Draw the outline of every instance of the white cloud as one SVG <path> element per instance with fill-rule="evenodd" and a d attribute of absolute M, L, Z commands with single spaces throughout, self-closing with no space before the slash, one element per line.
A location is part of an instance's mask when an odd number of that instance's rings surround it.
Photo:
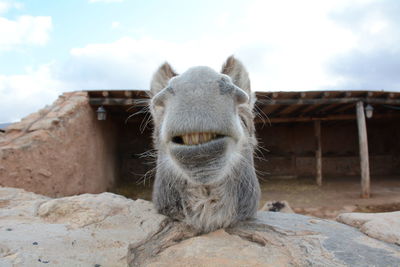
<path fill-rule="evenodd" d="M 125 0 L 89 0 L 89 3 L 95 3 L 100 2 L 107 3 L 122 2 Z"/>
<path fill-rule="evenodd" d="M 34 70 L 29 68 L 27 69 L 25 74 L 21 75 L 0 75 L 0 105 L 2 112 L 0 112 L 0 122 L 9 122 L 16 121 L 30 113 L 38 110 L 47 104 L 51 104 L 57 97 L 59 94 L 67 89 L 64 85 L 52 77 L 51 70 L 54 64 L 45 64 Z"/>
<path fill-rule="evenodd" d="M 400 49 L 398 45 L 400 42 L 400 18 L 398 15 L 400 11 L 400 2 L 396 1 L 370 1 L 368 2 L 350 6 L 335 13 L 335 20 L 351 30 L 357 41 L 355 46 L 351 49 L 338 54 L 331 58 L 327 65 L 328 70 L 334 77 L 340 77 L 340 82 L 333 88 L 374 89 L 381 89 L 391 91 L 400 91 L 400 82 L 398 69 L 400 69 Z"/>
<path fill-rule="evenodd" d="M 49 39 L 49 34 L 52 27 L 52 21 L 51 17 L 47 16 L 21 16 L 14 20 L 10 20 L 4 17 L 0 17 L 0 50 L 8 50 L 20 45 L 43 45 L 47 43 Z"/>
<path fill-rule="evenodd" d="M 119 26 L 120 28 L 120 22 L 116 21 L 113 21 L 111 24 L 111 28 L 114 29 L 118 28 Z"/>
<path fill-rule="evenodd" d="M 215 27 L 201 34 L 196 39 L 183 41 L 166 41 L 151 37 L 134 38 L 126 37 L 107 43 L 94 43 L 71 49 L 69 61 L 59 64 L 45 65 L 36 70 L 30 70 L 24 75 L 0 76 L 0 105 L 13 112 L 1 113 L 0 122 L 21 117 L 50 102 L 56 95 L 65 90 L 100 89 L 123 89 L 128 88 L 147 89 L 153 73 L 162 62 L 167 61 L 180 73 L 195 65 L 206 65 L 218 70 L 227 56 L 234 54 L 243 61 L 250 73 L 253 89 L 258 90 L 373 89 L 399 90 L 400 50 L 397 45 L 400 41 L 400 18 L 397 14 L 400 9 L 389 5 L 379 4 L 380 0 L 358 1 L 350 4 L 346 1 L 306 1 L 288 0 L 286 1 L 253 1 L 238 15 L 228 11 L 213 19 Z M 14 34 L 14 38 L 8 38 L 8 45 L 25 43 L 38 44 L 45 38 L 28 38 L 29 34 Z M 24 103 L 18 111 L 14 111 L 18 103 Z M 36 32 L 25 30 L 13 26 L 21 32 Z M 111 26 L 117 27 L 119 23 L 115 22 Z"/>
<path fill-rule="evenodd" d="M 1 0 L 0 3 L 0 14 L 3 14 L 7 12 L 12 9 L 18 9 L 22 8 L 23 5 L 20 3 L 13 1 L 7 1 Z"/>
<path fill-rule="evenodd" d="M 63 81 L 72 83 L 70 87 L 83 89 L 106 88 L 126 88 L 147 89 L 149 85 L 151 76 L 158 66 L 166 60 L 170 62 L 177 71 L 182 72 L 194 65 L 207 65 L 219 69 L 226 57 L 235 51 L 236 46 L 232 40 L 227 39 L 223 41 L 213 42 L 206 38 L 182 43 L 170 42 L 148 38 L 136 39 L 125 37 L 111 43 L 101 44 L 91 44 L 81 48 L 76 48 L 71 50 L 71 59 L 60 69 L 58 78 Z"/>
<path fill-rule="evenodd" d="M 181 72 L 194 65 L 207 65 L 219 70 L 223 62 L 230 54 L 234 54 L 245 63 L 251 74 L 253 88 L 257 90 L 299 90 L 320 89 L 328 86 L 333 87 L 339 82 L 337 77 L 332 77 L 325 69 L 325 65 L 332 55 L 350 50 L 354 47 L 357 42 L 355 35 L 350 31 L 334 23 L 327 15 L 335 5 L 319 1 L 299 1 L 293 0 L 284 2 L 272 1 L 254 1 L 243 11 L 241 16 L 234 16 L 227 12 L 215 18 L 215 28 L 196 39 L 183 42 L 162 41 L 150 37 L 138 39 L 126 37 L 111 43 L 93 44 L 71 50 L 71 58 L 61 76 L 64 80 L 75 81 L 76 85 L 85 88 L 148 88 L 151 76 L 160 63 L 166 60 Z"/>
<path fill-rule="evenodd" d="M 262 47 L 258 57 L 263 65 L 255 68 L 250 67 L 254 83 L 259 90 L 304 90 L 321 89 L 327 86 L 335 86 L 336 78 L 330 76 L 325 69 L 326 62 L 334 55 L 352 49 L 356 43 L 356 39 L 353 33 L 347 29 L 340 26 L 330 19 L 329 12 L 336 7 L 329 1 L 254 1 L 247 11 L 244 17 L 239 20 L 237 31 L 241 32 L 241 37 Z M 247 56 L 245 52 L 242 57 L 246 60 Z"/>

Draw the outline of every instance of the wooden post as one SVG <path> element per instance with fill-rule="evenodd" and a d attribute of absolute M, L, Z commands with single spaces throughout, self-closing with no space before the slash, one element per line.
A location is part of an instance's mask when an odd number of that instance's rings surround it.
<path fill-rule="evenodd" d="M 362 189 L 361 198 L 370 198 L 370 180 L 369 159 L 368 148 L 367 131 L 365 117 L 364 108 L 364 104 L 362 101 L 358 101 L 356 106 L 357 114 L 357 119 L 359 138 L 360 163 L 361 175 L 361 185 Z"/>
<path fill-rule="evenodd" d="M 314 122 L 314 126 L 316 145 L 315 157 L 316 161 L 316 181 L 318 186 L 321 186 L 322 184 L 322 157 L 321 138 L 321 121 L 318 120 Z"/>

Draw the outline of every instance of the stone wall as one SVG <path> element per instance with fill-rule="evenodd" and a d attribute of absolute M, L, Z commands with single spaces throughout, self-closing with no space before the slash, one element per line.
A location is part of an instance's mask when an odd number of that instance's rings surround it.
<path fill-rule="evenodd" d="M 118 174 L 118 164 L 116 155 L 116 145 L 117 129 L 111 120 L 103 121 L 98 121 L 94 110 L 88 103 L 88 98 L 85 92 L 64 93 L 50 106 L 28 116 L 17 123 L 10 125 L 0 137 L 0 186 L 17 187 L 49 196 L 63 196 L 84 193 L 97 193 L 105 191 L 112 186 Z"/>

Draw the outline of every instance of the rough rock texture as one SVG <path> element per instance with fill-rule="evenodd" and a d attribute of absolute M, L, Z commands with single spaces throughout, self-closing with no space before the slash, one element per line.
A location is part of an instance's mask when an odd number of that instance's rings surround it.
<path fill-rule="evenodd" d="M 104 193 L 96 195 L 90 194 L 54 199 L 30 193 L 20 189 L 6 188 L 0 188 L 0 266 L 42 266 L 46 263 L 50 266 L 97 266 L 126 266 L 126 255 L 129 243 L 140 241 L 155 233 L 166 218 L 157 214 L 150 202 L 140 200 L 134 201 L 121 196 L 109 193 Z"/>
<path fill-rule="evenodd" d="M 400 247 L 400 211 L 395 212 L 377 213 L 345 213 L 338 216 L 337 219 L 340 222 L 359 228 L 363 232 L 368 235 L 374 238 L 399 245 Z"/>
<path fill-rule="evenodd" d="M 304 214 L 321 218 L 323 218 L 335 220 L 335 219 L 339 214 L 353 212 L 358 209 L 356 205 L 345 205 L 340 208 L 338 207 L 326 207 L 328 206 L 313 207 L 301 208 L 297 207 L 293 209 L 295 213 Z"/>
<path fill-rule="evenodd" d="M 194 237 L 187 229 L 178 225 L 168 226 L 162 231 L 144 241 L 132 244 L 129 249 L 128 260 L 130 266 L 400 266 L 400 247 L 395 245 L 376 240 L 365 235 L 354 228 L 332 221 L 324 220 L 301 215 L 276 212 L 259 212 L 255 221 L 243 223 L 235 227 L 217 231 L 206 235 Z"/>
<path fill-rule="evenodd" d="M 115 140 L 113 134 L 111 122 L 107 121 L 97 121 L 96 114 L 89 104 L 86 92 L 64 93 L 50 106 L 30 115 L 18 122 L 7 127 L 6 132 L 0 136 L 0 186 L 5 186 L 23 188 L 30 191 L 50 196 L 62 196 L 83 193 L 97 193 L 104 192 L 113 185 L 116 173 Z"/>
<path fill-rule="evenodd" d="M 104 193 L 97 195 L 90 194 L 54 199 L 17 189 L 0 187 L 0 266 L 78 266 L 126 266 L 128 261 L 131 266 L 313 266 L 400 266 L 400 246 L 377 240 L 365 235 L 355 228 L 335 222 L 294 214 L 275 212 L 260 212 L 256 220 L 243 223 L 235 227 L 200 236 L 188 227 L 156 213 L 151 203 L 143 200 L 134 201 L 111 193 Z"/>

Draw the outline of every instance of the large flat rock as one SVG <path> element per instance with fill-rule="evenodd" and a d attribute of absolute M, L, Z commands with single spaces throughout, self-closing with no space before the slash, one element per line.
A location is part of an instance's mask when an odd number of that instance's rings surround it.
<path fill-rule="evenodd" d="M 176 225 L 168 229 L 163 233 L 159 233 L 145 242 L 131 244 L 128 259 L 130 266 L 281 266 L 400 266 L 400 247 L 368 237 L 357 229 L 337 222 L 300 215 L 275 212 L 259 212 L 255 220 L 242 223 L 235 227 L 217 231 L 206 235 L 196 236 L 189 234 L 178 234 L 183 228 Z"/>
<path fill-rule="evenodd" d="M 169 219 L 156 213 L 151 202 L 140 200 L 134 201 L 112 193 L 88 194 L 54 199 L 17 189 L 0 187 L 0 266 L 126 266 L 127 262 L 131 266 L 203 266 L 400 266 L 400 246 L 369 237 L 356 228 L 336 222 L 301 215 L 272 212 L 259 212 L 255 220 L 240 223 L 235 227 L 200 235 L 187 226 Z"/>
<path fill-rule="evenodd" d="M 161 223 L 167 218 L 156 213 L 151 202 L 140 200 L 134 201 L 121 196 L 109 193 L 95 194 L 85 194 L 77 196 L 54 199 L 26 192 L 20 189 L 0 188 L 0 266 L 48 266 L 126 266 L 126 256 L 128 245 L 133 242 L 140 241 L 159 230 Z"/>
<path fill-rule="evenodd" d="M 338 216 L 337 219 L 338 221 L 360 229 L 364 233 L 374 238 L 388 242 L 400 245 L 400 211 L 395 212 L 375 213 L 345 213 Z"/>

